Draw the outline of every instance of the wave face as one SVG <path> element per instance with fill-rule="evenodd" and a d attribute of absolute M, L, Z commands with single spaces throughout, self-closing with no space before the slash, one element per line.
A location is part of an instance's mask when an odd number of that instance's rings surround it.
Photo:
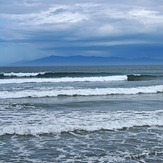
<path fill-rule="evenodd" d="M 134 75 L 127 75 L 128 79 L 128 81 L 143 81 L 152 80 L 163 79 L 163 75 L 146 75 L 136 74 Z"/>
<path fill-rule="evenodd" d="M 1 91 L 0 95 L 0 99 L 15 98 L 35 97 L 37 98 L 42 97 L 48 97 L 67 96 L 98 96 L 117 95 L 126 95 L 145 94 L 150 94 L 163 93 L 163 85 L 158 85 L 156 86 L 137 87 L 131 88 L 90 88 L 82 88 L 66 87 L 50 88 L 43 88 L 39 90 L 29 90 L 31 89 L 20 91 L 11 91 L 13 92 L 7 91 Z"/>
<path fill-rule="evenodd" d="M 163 126 L 163 111 L 128 111 L 120 112 L 122 111 L 113 112 L 105 111 L 101 112 L 97 111 L 89 112 L 76 111 L 69 113 L 65 114 L 61 111 L 55 112 L 48 112 L 43 110 L 41 111 L 34 111 L 34 110 L 29 113 L 23 114 L 19 113 L 15 113 L 13 116 L 12 113 L 7 113 L 11 116 L 10 120 L 4 118 L 0 127 L 0 135 L 4 135 L 8 134 L 13 135 L 13 134 L 24 135 L 29 135 L 52 134 L 59 134 L 63 132 L 69 132 L 79 130 L 87 131 L 112 130 L 117 130 L 126 128 L 130 128 L 138 126 Z"/>

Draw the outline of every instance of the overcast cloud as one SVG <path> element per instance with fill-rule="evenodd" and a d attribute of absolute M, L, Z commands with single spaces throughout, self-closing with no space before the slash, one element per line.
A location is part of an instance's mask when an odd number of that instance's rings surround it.
<path fill-rule="evenodd" d="M 135 1 L 131 0 L 86 0 L 73 0 L 69 1 L 65 0 L 58 1 L 54 0 L 0 0 L 0 52 L 1 58 L 0 65 L 7 63 L 23 60 L 33 59 L 51 55 L 81 55 L 116 56 L 130 57 L 145 56 L 163 58 L 162 54 L 163 50 L 163 1 L 161 0 L 139 0 Z M 147 51 L 142 51 L 142 47 L 149 50 L 154 49 L 152 54 Z"/>

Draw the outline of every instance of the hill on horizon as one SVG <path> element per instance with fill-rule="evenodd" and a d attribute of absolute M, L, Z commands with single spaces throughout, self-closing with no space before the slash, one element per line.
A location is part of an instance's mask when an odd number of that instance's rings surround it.
<path fill-rule="evenodd" d="M 79 66 L 98 65 L 152 65 L 150 64 L 162 65 L 163 63 L 163 59 L 147 58 L 144 57 L 140 58 L 131 59 L 129 58 L 111 57 L 107 57 L 89 56 L 55 56 L 51 55 L 51 56 L 41 58 L 33 60 L 27 61 L 23 61 L 17 62 L 12 64 L 12 66 Z"/>

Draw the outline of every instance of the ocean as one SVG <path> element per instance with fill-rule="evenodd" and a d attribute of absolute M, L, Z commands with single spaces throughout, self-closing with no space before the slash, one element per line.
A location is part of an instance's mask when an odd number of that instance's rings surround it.
<path fill-rule="evenodd" d="M 85 67 L 0 67 L 0 163 L 55 163 L 59 162 L 72 163 L 163 163 L 163 66 L 89 66 Z"/>

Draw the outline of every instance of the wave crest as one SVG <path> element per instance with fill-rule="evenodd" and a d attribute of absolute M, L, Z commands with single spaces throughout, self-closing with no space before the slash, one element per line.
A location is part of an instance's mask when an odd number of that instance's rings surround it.
<path fill-rule="evenodd" d="M 70 77 L 54 78 L 34 78 L 18 79 L 6 79 L 0 80 L 0 84 L 12 84 L 29 83 L 44 83 L 42 82 L 52 83 L 69 82 L 105 82 L 110 81 L 108 82 L 115 81 L 123 81 L 127 80 L 127 76 L 125 75 L 122 75 L 118 76 L 107 76 L 101 77 L 103 76 L 97 77 Z"/>
<path fill-rule="evenodd" d="M 100 76 L 105 76 L 118 75 L 114 73 L 102 72 L 38 72 L 24 73 L 22 72 L 18 73 L 12 72 L 10 73 L 1 73 L 0 76 L 1 80 L 3 78 L 30 78 L 36 77 L 35 78 L 39 77 L 37 78 L 51 78 L 68 77 L 83 77 Z"/>

